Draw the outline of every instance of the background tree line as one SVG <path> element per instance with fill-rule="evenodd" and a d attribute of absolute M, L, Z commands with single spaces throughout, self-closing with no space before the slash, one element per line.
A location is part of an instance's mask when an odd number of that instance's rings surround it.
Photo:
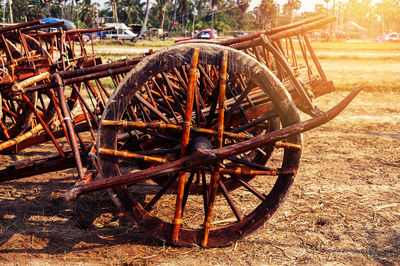
<path fill-rule="evenodd" d="M 110 17 L 119 22 L 127 24 L 143 24 L 146 19 L 146 11 L 148 6 L 147 18 L 147 28 L 160 28 L 171 31 L 193 32 L 191 31 L 212 27 L 220 31 L 237 30 L 255 30 L 264 29 L 291 22 L 298 19 L 323 14 L 335 15 L 340 23 L 351 20 L 372 31 L 386 32 L 400 30 L 400 0 L 382 0 L 374 5 L 371 0 L 324 0 L 326 5 L 316 4 L 314 12 L 304 12 L 298 15 L 302 0 L 288 0 L 284 5 L 280 6 L 273 0 L 262 0 L 259 6 L 249 11 L 250 0 L 210 0 L 206 1 L 196 0 L 142 0 L 108 0 L 103 8 L 91 0 L 2 0 L 1 11 L 3 22 L 9 22 L 9 6 L 12 7 L 14 22 L 21 22 L 50 16 L 72 20 L 81 28 L 97 26 L 96 17 Z"/>

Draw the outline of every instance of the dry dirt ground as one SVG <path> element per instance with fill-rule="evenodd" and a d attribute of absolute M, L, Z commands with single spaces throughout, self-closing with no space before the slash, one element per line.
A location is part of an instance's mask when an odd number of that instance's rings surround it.
<path fill-rule="evenodd" d="M 304 148 L 301 166 L 295 183 L 287 200 L 274 216 L 260 229 L 230 247 L 215 249 L 169 247 L 158 241 L 151 239 L 138 228 L 134 228 L 116 209 L 102 193 L 81 198 L 69 205 L 63 202 L 62 193 L 74 183 L 74 170 L 68 170 L 0 184 L 0 264 L 89 264 L 93 265 L 104 264 L 120 265 L 133 264 L 205 264 L 232 265 L 247 264 L 253 265 L 266 264 L 333 264 L 373 265 L 377 264 L 400 265 L 400 92 L 374 93 L 363 91 L 343 113 L 332 122 L 304 134 Z M 345 96 L 345 92 L 336 92 L 316 101 L 321 108 L 326 109 Z M 3 156 L 1 160 L 4 165 L 13 158 Z M 33 152 L 24 155 L 30 156 Z"/>

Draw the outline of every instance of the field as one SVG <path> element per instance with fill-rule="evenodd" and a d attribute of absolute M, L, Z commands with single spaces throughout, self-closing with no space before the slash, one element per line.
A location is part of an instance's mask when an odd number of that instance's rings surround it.
<path fill-rule="evenodd" d="M 396 91 L 400 82 L 400 70 L 399 66 L 400 56 L 400 45 L 397 43 L 375 43 L 371 41 L 369 42 L 332 42 L 334 43 L 318 42 L 312 44 L 328 77 L 333 80 L 338 90 L 348 90 L 362 84 L 370 91 Z M 115 41 L 110 41 L 104 42 L 95 46 L 95 50 L 105 59 L 111 59 L 122 56 L 138 56 L 142 53 L 146 52 L 150 49 L 162 49 L 173 44 L 172 40 L 166 41 L 157 41 L 153 47 L 150 41 L 140 41 L 135 44 L 127 42 L 122 46 Z M 296 51 L 300 55 L 300 49 L 296 46 Z"/>
<path fill-rule="evenodd" d="M 362 92 L 339 117 L 327 124 L 304 134 L 304 149 L 300 168 L 288 199 L 272 218 L 260 229 L 230 247 L 213 249 L 171 247 L 150 238 L 121 215 L 103 192 L 83 197 L 68 205 L 63 201 L 62 193 L 74 184 L 76 175 L 73 169 L 0 184 L 0 264 L 31 264 L 36 265 L 51 264 L 104 264 L 117 265 L 138 264 L 233 265 L 286 264 L 314 264 L 395 265 L 400 264 L 400 131 L 400 47 L 392 44 L 350 43 L 316 43 L 315 47 L 327 75 L 338 87 L 338 91 L 316 100 L 316 104 L 322 109 L 327 110 L 345 96 L 352 87 L 361 84 L 366 84 L 366 91 Z M 46 145 L 34 150 L 26 150 L 18 159 L 46 154 Z M 1 164 L 6 165 L 18 156 L 2 156 Z M 128 46 L 124 53 L 136 53 L 135 47 Z M 108 50 L 116 44 L 108 44 Z"/>

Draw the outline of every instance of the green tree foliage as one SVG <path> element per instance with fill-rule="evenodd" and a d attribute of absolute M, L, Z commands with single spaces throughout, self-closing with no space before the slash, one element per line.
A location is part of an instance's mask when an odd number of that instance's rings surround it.
<path fill-rule="evenodd" d="M 274 0 L 262 0 L 254 10 L 249 10 L 251 0 L 152 0 L 149 15 L 148 27 L 168 29 L 175 31 L 190 31 L 213 27 L 220 31 L 235 30 L 254 30 L 277 26 L 277 21 L 281 24 L 288 23 L 293 20 L 317 15 L 334 13 L 339 19 L 337 24 L 352 21 L 368 29 L 381 32 L 400 31 L 400 0 L 382 0 L 378 2 L 370 0 L 336 0 L 335 10 L 330 6 L 331 0 L 324 0 L 324 4 L 316 4 L 315 11 L 304 12 L 300 17 L 295 11 L 301 7 L 301 0 L 289 0 L 283 5 L 281 14 L 278 6 Z M 98 8 L 93 4 L 94 0 L 13 0 L 12 8 L 15 22 L 22 22 L 51 16 L 73 20 L 80 27 L 93 27 L 95 14 Z M 146 0 L 107 0 L 105 9 L 99 10 L 99 16 L 112 17 L 113 13 L 112 7 L 115 3 L 119 22 L 129 24 L 144 24 Z M 6 8 L 6 17 L 9 18 L 9 10 Z"/>
<path fill-rule="evenodd" d="M 273 1 L 275 0 L 262 0 L 260 5 L 257 10 L 258 12 L 257 20 L 259 25 L 259 29 L 260 28 L 266 29 L 276 25 L 275 24 L 276 18 L 279 10 L 277 4 Z"/>
<path fill-rule="evenodd" d="M 249 13 L 245 13 L 249 5 L 249 1 L 240 1 L 229 0 L 225 1 L 193 1 L 194 3 L 196 18 L 197 22 L 194 29 L 199 30 L 206 28 L 211 28 L 213 27 L 219 31 L 234 30 L 254 30 L 255 26 L 255 22 L 256 18 L 253 12 Z"/>
<path fill-rule="evenodd" d="M 48 1 L 38 1 L 18 0 L 13 0 L 12 5 L 13 12 L 14 22 L 25 22 L 25 20 L 32 20 L 39 19 L 47 15 L 48 11 L 46 7 L 46 2 Z"/>
<path fill-rule="evenodd" d="M 124 11 L 125 15 L 124 17 L 127 19 L 123 20 L 129 23 L 127 24 L 139 24 L 143 23 L 145 4 L 145 2 L 141 2 L 140 0 L 124 0 L 123 3 L 124 7 L 121 9 Z"/>
<path fill-rule="evenodd" d="M 90 0 L 81 0 L 83 1 L 79 3 L 77 10 L 77 22 L 78 26 L 82 28 L 89 27 L 94 27 L 95 21 L 95 14 L 96 6 L 90 2 L 92 1 Z"/>
<path fill-rule="evenodd" d="M 254 29 L 255 16 L 253 12 L 247 12 L 251 0 L 209 0 L 205 1 L 197 0 L 153 0 L 149 14 L 149 18 L 148 27 L 154 27 L 167 29 L 172 27 L 174 20 L 174 12 L 176 8 L 176 21 L 178 24 L 172 30 L 180 30 L 193 31 L 193 25 L 195 30 L 200 30 L 206 28 L 210 28 L 214 21 L 214 28 L 222 31 L 234 29 Z M 22 22 L 26 20 L 38 19 L 50 16 L 60 18 L 66 18 L 73 21 L 80 27 L 91 27 L 95 26 L 95 15 L 98 9 L 100 17 L 109 17 L 118 16 L 118 21 L 128 25 L 133 24 L 143 24 L 145 16 L 146 1 L 142 0 L 109 0 L 104 3 L 106 8 L 99 10 L 98 6 L 94 5 L 93 0 L 13 0 L 13 12 L 16 22 Z M 116 8 L 112 7 L 116 4 Z"/>
<path fill-rule="evenodd" d="M 150 16 L 152 19 L 152 25 L 153 27 L 157 27 L 163 29 L 164 29 L 164 26 L 167 14 L 167 9 L 170 4 L 171 4 L 169 1 L 165 0 L 156 0 L 156 2 L 151 8 L 150 12 Z"/>
<path fill-rule="evenodd" d="M 288 2 L 287 3 L 283 5 L 283 12 L 284 14 L 287 18 L 287 23 L 291 23 L 293 19 L 293 11 L 300 9 L 301 5 L 301 1 L 299 0 L 288 0 Z M 326 1 L 328 0 L 324 0 Z"/>
<path fill-rule="evenodd" d="M 249 0 L 238 0 L 237 3 L 237 5 L 242 14 L 244 14 L 249 7 L 250 5 Z"/>

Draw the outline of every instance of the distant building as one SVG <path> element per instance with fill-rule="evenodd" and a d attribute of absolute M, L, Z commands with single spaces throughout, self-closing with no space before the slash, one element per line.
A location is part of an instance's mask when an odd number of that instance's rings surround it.
<path fill-rule="evenodd" d="M 357 24 L 356 22 L 352 21 L 347 21 L 347 22 L 342 25 L 341 24 L 340 31 L 341 31 L 345 34 L 347 38 L 357 39 L 366 37 L 367 29 Z"/>

